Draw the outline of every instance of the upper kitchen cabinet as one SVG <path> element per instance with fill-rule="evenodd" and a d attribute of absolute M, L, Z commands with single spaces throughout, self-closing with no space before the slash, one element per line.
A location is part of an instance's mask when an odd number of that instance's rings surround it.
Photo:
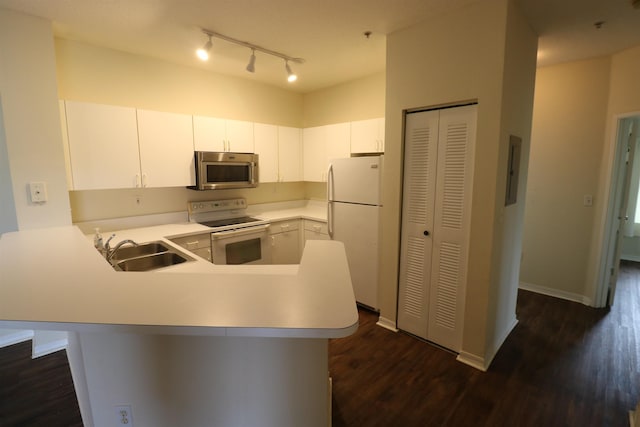
<path fill-rule="evenodd" d="M 140 184 L 141 177 L 136 116 L 136 110 L 133 108 L 95 104 L 71 101 L 65 101 L 65 107 L 69 149 L 69 158 L 74 190 L 112 189 L 119 188 L 132 188 Z"/>
<path fill-rule="evenodd" d="M 278 126 L 278 163 L 279 167 L 278 178 L 279 182 L 295 182 L 303 180 L 302 165 L 302 132 L 301 128 L 287 127 Z"/>
<path fill-rule="evenodd" d="M 201 116 L 193 116 L 194 147 L 196 151 L 233 152 L 254 153 L 254 126 L 252 122 L 222 119 L 218 118 Z"/>
<path fill-rule="evenodd" d="M 374 119 L 351 122 L 351 153 L 371 153 L 384 152 L 385 124 L 385 118 L 378 118 Z"/>
<path fill-rule="evenodd" d="M 278 182 L 278 127 L 273 125 L 254 123 L 255 151 L 259 156 L 259 183 Z"/>
<path fill-rule="evenodd" d="M 322 182 L 327 180 L 327 170 L 330 159 L 339 158 L 350 157 L 350 124 L 348 122 L 304 129 L 303 138 L 304 180 L 309 181 Z"/>
<path fill-rule="evenodd" d="M 138 124 L 138 130 L 142 177 L 142 185 L 146 187 L 160 187 L 187 186 L 195 184 L 194 151 L 192 116 L 188 115 L 144 110 L 137 110 Z"/>
<path fill-rule="evenodd" d="M 259 155 L 260 175 L 260 182 L 289 182 L 302 181 L 302 148 L 301 129 L 290 127 L 282 127 L 273 125 L 254 123 L 255 143 L 255 152 Z"/>

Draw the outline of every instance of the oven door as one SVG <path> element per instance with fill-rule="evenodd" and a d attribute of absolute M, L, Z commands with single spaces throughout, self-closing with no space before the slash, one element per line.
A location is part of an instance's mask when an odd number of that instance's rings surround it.
<path fill-rule="evenodd" d="M 262 224 L 264 225 L 253 226 L 232 230 L 211 233 L 212 251 L 212 264 L 271 264 L 271 249 L 267 239 L 268 235 L 267 231 L 270 224 Z"/>

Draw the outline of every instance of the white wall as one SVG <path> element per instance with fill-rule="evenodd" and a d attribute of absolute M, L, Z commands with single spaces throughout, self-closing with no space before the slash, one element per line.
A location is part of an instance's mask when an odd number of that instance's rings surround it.
<path fill-rule="evenodd" d="M 588 294 L 586 287 L 591 243 L 595 227 L 595 212 L 604 205 L 598 195 L 598 173 L 603 152 L 611 59 L 607 57 L 592 59 L 539 68 L 536 80 L 529 182 L 526 205 L 522 269 L 520 279 L 526 287 L 549 293 L 549 289 L 556 291 L 556 295 L 580 301 Z M 594 195 L 594 207 L 583 206 L 583 195 Z"/>
<path fill-rule="evenodd" d="M 491 359 L 496 335 L 503 333 L 497 324 L 514 315 L 492 313 L 500 306 L 511 313 L 514 289 L 518 283 L 509 282 L 518 267 L 510 265 L 514 260 L 509 250 L 518 251 L 519 212 L 502 217 L 498 207 L 504 200 L 505 143 L 510 132 L 520 136 L 526 141 L 533 83 L 536 38 L 509 0 L 492 0 L 472 4 L 440 17 L 389 35 L 387 49 L 386 130 L 384 201 L 381 272 L 381 316 L 391 320 L 396 318 L 396 306 L 399 242 L 402 159 L 402 110 L 470 100 L 478 100 L 478 121 L 473 191 L 470 248 L 463 344 L 463 351 L 478 358 L 481 364 Z M 503 81 L 506 72 L 517 74 Z M 508 233 L 516 233 L 512 239 Z M 504 93 L 514 90 L 515 94 Z"/>
<path fill-rule="evenodd" d="M 65 173 L 63 149 L 59 118 L 57 87 L 55 76 L 55 59 L 51 24 L 46 20 L 6 10 L 0 9 L 0 89 L 4 127 L 4 142 L 0 142 L 0 152 L 5 148 L 8 156 L 12 187 L 10 192 L 3 184 L 0 202 L 7 207 L 14 206 L 19 230 L 70 224 L 71 220 Z M 30 203 L 27 190 L 28 183 L 33 181 L 44 181 L 47 185 L 49 201 L 43 204 Z M 3 227 L 12 228 L 11 220 L 4 217 Z"/>

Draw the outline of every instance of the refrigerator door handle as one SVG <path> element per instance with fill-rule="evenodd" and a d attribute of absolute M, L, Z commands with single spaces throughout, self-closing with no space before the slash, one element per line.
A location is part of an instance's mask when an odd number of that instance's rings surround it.
<path fill-rule="evenodd" d="M 327 208 L 328 234 L 331 239 L 333 238 L 333 228 L 332 211 L 333 193 L 332 189 L 333 185 L 333 166 L 334 165 L 330 164 L 328 169 L 327 176 Z"/>

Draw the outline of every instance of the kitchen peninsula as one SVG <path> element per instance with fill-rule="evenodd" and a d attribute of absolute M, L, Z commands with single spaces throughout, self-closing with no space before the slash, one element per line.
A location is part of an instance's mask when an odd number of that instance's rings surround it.
<path fill-rule="evenodd" d="M 69 331 L 69 356 L 85 426 L 113 426 L 120 407 L 125 405 L 132 413 L 135 426 L 209 425 L 214 426 L 327 426 L 330 419 L 330 391 L 327 354 L 328 339 L 350 335 L 357 329 L 358 317 L 344 249 L 341 243 L 333 241 L 308 241 L 300 265 L 217 266 L 198 259 L 162 271 L 148 272 L 117 272 L 104 260 L 78 228 L 71 226 L 7 233 L 0 237 L 0 327 Z M 172 226 L 186 233 L 196 231 L 197 223 Z"/>

